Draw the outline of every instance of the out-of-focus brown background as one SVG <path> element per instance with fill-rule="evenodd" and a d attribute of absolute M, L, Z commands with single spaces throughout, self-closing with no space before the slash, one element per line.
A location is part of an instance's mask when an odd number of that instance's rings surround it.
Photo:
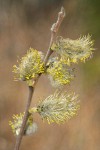
<path fill-rule="evenodd" d="M 20 58 L 25 54 L 28 48 L 31 47 L 42 51 L 46 53 L 48 46 L 50 38 L 50 30 L 51 26 L 56 20 L 58 12 L 63 5 L 66 11 L 66 17 L 61 26 L 58 35 L 61 35 L 66 38 L 70 38 L 75 39 L 82 35 L 86 35 L 90 33 L 95 41 L 96 50 L 92 59 L 84 64 L 80 63 L 76 69 L 76 78 L 72 82 L 70 86 L 64 88 L 69 91 L 74 91 L 80 95 L 81 104 L 81 108 L 79 112 L 77 117 L 75 117 L 68 122 L 63 125 L 54 125 L 56 124 L 49 125 L 45 122 L 43 123 L 39 115 L 35 115 L 35 120 L 38 124 L 38 132 L 33 135 L 28 137 L 24 137 L 21 146 L 21 150 L 75 150 L 100 150 L 100 55 L 100 0 L 35 0 L 0 0 L 0 150 L 13 150 L 15 142 L 15 137 L 14 137 L 8 124 L 8 122 L 11 118 L 12 114 L 23 112 L 25 107 L 26 102 L 28 93 L 27 85 L 23 82 L 14 82 L 13 78 L 12 67 L 16 63 L 18 55 Z M 53 89 L 48 81 L 47 77 L 42 76 L 39 81 L 36 88 L 35 93 L 33 97 L 32 106 L 34 106 L 37 102 L 39 100 L 47 96 L 56 89 Z"/>

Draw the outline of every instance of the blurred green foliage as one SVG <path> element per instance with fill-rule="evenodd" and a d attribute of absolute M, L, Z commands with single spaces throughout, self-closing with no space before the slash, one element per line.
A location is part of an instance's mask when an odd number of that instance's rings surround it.
<path fill-rule="evenodd" d="M 99 58 L 100 50 L 99 40 L 100 36 L 100 0 L 79 0 L 78 7 L 79 8 L 77 12 L 79 15 L 79 16 L 81 19 L 82 26 L 84 30 L 83 31 L 84 34 L 88 33 L 92 35 L 92 37 L 95 41 L 95 45 L 96 51 L 94 51 L 94 55 L 92 59 L 86 63 L 84 64 L 82 64 L 83 71 L 84 75 L 84 85 L 86 89 L 91 88 L 89 89 L 93 88 L 97 88 L 99 86 L 100 80 L 100 56 Z"/>
<path fill-rule="evenodd" d="M 79 8 L 78 12 L 80 15 L 80 16 L 85 23 L 84 25 L 85 25 L 86 32 L 88 32 L 92 34 L 95 38 L 99 38 L 100 36 L 100 0 L 79 0 L 79 3 L 78 3 L 80 10 Z"/>
<path fill-rule="evenodd" d="M 93 57 L 87 64 L 87 61 L 84 65 L 83 63 L 82 66 L 84 73 L 84 82 L 85 80 L 84 84 L 86 89 L 91 88 L 89 89 L 94 88 L 98 88 L 96 87 L 100 86 L 100 57 L 96 57 L 96 59 L 94 55 L 94 59 Z"/>

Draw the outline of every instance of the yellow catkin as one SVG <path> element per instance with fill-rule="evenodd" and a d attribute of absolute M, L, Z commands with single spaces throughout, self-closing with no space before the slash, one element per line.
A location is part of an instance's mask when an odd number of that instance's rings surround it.
<path fill-rule="evenodd" d="M 63 59 L 61 59 L 56 61 L 51 65 L 49 65 L 48 69 L 47 67 L 47 72 L 52 85 L 56 87 L 64 85 L 71 83 L 70 82 L 74 77 L 73 73 L 72 75 L 72 70 L 68 68 L 68 65 L 63 61 L 61 60 Z"/>
<path fill-rule="evenodd" d="M 13 67 L 14 69 L 13 71 L 16 75 L 16 80 L 25 80 L 23 81 L 32 80 L 30 79 L 34 78 L 39 74 L 44 72 L 44 67 L 43 58 L 43 54 L 40 52 L 32 48 L 30 48 L 27 52 L 27 54 L 23 57 L 22 57 L 18 66 L 14 65 Z"/>
<path fill-rule="evenodd" d="M 79 108 L 79 101 L 77 99 L 77 95 L 76 95 L 73 93 L 71 94 L 55 92 L 53 95 L 51 95 L 44 100 L 39 103 L 37 107 L 37 111 L 41 116 L 43 120 L 47 120 L 47 121 L 49 124 L 54 122 L 58 124 L 63 123 L 67 120 L 68 120 L 77 114 L 77 112 Z"/>
<path fill-rule="evenodd" d="M 62 37 L 58 38 L 57 42 L 52 45 L 51 49 L 55 51 L 60 55 L 62 59 L 66 61 L 67 65 L 70 65 L 72 63 L 78 63 L 79 61 L 84 62 L 89 58 L 91 58 L 92 54 L 95 49 L 93 46 L 94 46 L 94 41 L 91 40 L 91 36 L 89 35 L 81 37 L 80 38 L 75 40 L 69 39 L 63 39 Z"/>

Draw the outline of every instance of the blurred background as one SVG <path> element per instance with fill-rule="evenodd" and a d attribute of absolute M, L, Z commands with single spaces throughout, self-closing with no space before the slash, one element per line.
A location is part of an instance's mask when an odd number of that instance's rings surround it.
<path fill-rule="evenodd" d="M 27 85 L 23 82 L 15 82 L 13 76 L 12 69 L 13 65 L 17 63 L 18 56 L 21 58 L 26 52 L 30 47 L 40 50 L 46 53 L 48 46 L 50 38 L 50 29 L 52 24 L 56 21 L 58 13 L 62 5 L 66 11 L 66 17 L 63 22 L 57 35 L 61 35 L 65 38 L 77 39 L 81 35 L 86 35 L 89 33 L 95 41 L 95 49 L 94 55 L 92 59 L 83 64 L 76 65 L 76 76 L 75 80 L 71 82 L 71 85 L 65 87 L 65 90 L 74 91 L 78 94 L 81 101 L 81 108 L 78 113 L 78 115 L 67 122 L 63 125 L 59 125 L 53 124 L 49 125 L 45 122 L 43 123 L 39 115 L 36 114 L 34 117 L 34 121 L 38 122 L 38 132 L 31 136 L 25 137 L 23 139 L 20 150 L 59 150 L 100 150 L 100 55 L 100 0 L 34 0 L 0 0 L 0 150 L 14 150 L 15 138 L 7 122 L 12 119 L 11 118 L 13 114 L 16 114 L 24 111 L 28 93 Z M 56 90 L 51 87 L 50 83 L 47 77 L 43 76 L 42 75 L 36 87 L 35 93 L 33 97 L 32 106 L 36 105 L 36 104 L 40 99 L 44 98 Z"/>

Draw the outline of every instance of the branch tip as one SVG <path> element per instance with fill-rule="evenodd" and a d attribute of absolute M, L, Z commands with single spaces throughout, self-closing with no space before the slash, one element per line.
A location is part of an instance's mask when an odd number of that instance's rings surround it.
<path fill-rule="evenodd" d="M 65 16 L 66 15 L 64 7 L 61 7 L 61 10 L 58 14 L 58 18 L 61 19 L 62 17 L 62 20 Z"/>
<path fill-rule="evenodd" d="M 61 11 L 63 15 L 64 18 L 66 14 L 65 11 L 64 7 L 62 5 L 61 10 Z"/>
<path fill-rule="evenodd" d="M 58 14 L 58 18 L 56 22 L 56 23 L 53 24 L 51 28 L 51 31 L 55 33 L 57 33 L 57 32 L 59 28 L 61 23 L 62 23 L 63 19 L 65 16 L 65 11 L 64 7 L 61 7 L 61 9 L 59 13 Z"/>

